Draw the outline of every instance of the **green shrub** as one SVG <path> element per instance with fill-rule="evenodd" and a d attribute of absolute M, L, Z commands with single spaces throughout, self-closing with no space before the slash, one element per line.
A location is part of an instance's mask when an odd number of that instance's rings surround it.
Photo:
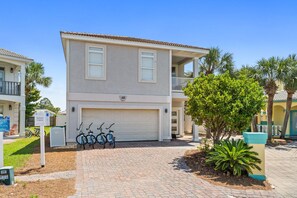
<path fill-rule="evenodd" d="M 261 170 L 261 169 L 257 164 L 261 163 L 261 160 L 257 157 L 258 153 L 251 151 L 252 147 L 247 145 L 243 140 L 238 140 L 236 141 L 232 139 L 232 141 L 228 140 L 222 140 L 219 144 L 215 144 L 213 150 L 209 152 L 208 157 L 207 155 L 206 163 L 214 165 L 215 170 L 219 170 L 225 172 L 230 172 L 231 174 L 240 176 L 243 170 L 249 173 L 252 173 L 251 169 L 254 168 Z"/>

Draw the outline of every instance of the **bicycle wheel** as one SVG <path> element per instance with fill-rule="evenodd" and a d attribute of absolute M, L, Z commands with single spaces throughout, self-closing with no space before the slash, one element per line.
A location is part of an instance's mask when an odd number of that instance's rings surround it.
<path fill-rule="evenodd" d="M 87 141 L 90 147 L 91 145 L 94 149 L 94 145 L 96 142 L 96 137 L 93 135 L 87 135 L 87 137 L 86 135 Z"/>
<path fill-rule="evenodd" d="M 31 130 L 29 129 L 25 129 L 25 137 L 28 138 L 32 137 L 32 133 L 33 134 Z"/>
<path fill-rule="evenodd" d="M 98 134 L 96 137 L 97 142 L 101 145 L 104 145 L 104 149 L 105 147 L 106 141 L 106 137 L 102 134 Z"/>
<path fill-rule="evenodd" d="M 110 133 L 106 135 L 106 138 L 110 146 L 113 146 L 111 147 L 115 148 L 115 137 L 113 136 L 114 135 Z"/>
<path fill-rule="evenodd" d="M 77 144 L 81 145 L 85 146 L 84 145 L 88 143 L 86 136 L 82 134 L 78 134 L 80 135 L 77 135 L 76 140 Z"/>

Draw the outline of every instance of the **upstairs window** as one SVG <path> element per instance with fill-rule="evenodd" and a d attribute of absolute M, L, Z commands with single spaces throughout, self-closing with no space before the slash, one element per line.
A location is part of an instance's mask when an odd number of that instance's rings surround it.
<path fill-rule="evenodd" d="M 102 80 L 106 80 L 106 63 L 105 52 L 106 47 L 102 45 L 87 45 L 86 48 L 86 79 Z"/>
<path fill-rule="evenodd" d="M 157 61 L 156 55 L 156 51 L 152 50 L 139 50 L 139 82 L 143 82 L 156 83 L 157 76 L 156 69 L 157 71 L 156 59 Z"/>

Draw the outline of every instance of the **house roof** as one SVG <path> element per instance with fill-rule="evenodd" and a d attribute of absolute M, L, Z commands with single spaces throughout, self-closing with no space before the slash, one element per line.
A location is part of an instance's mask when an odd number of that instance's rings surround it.
<path fill-rule="evenodd" d="M 286 101 L 287 99 L 287 92 L 285 91 L 279 91 L 275 94 L 274 99 L 274 101 Z M 293 100 L 297 100 L 297 91 L 293 96 L 292 100 L 293 98 Z"/>
<path fill-rule="evenodd" d="M 59 33 L 64 34 L 78 36 L 84 36 L 98 38 L 109 39 L 122 41 L 137 42 L 153 44 L 170 46 L 175 47 L 179 47 L 204 50 L 209 50 L 208 48 L 204 48 L 196 46 L 182 44 L 169 42 L 161 41 L 146 39 L 131 37 L 125 36 L 121 36 L 102 34 L 85 33 L 77 32 L 72 32 L 62 31 Z"/>
<path fill-rule="evenodd" d="M 33 60 L 29 58 L 20 54 L 18 54 L 14 52 L 1 48 L 0 49 L 0 55 L 8 56 L 16 58 L 31 60 Z"/>

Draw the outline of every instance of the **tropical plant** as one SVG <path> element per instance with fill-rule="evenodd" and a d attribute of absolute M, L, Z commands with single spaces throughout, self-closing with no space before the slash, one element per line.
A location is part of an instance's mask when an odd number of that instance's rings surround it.
<path fill-rule="evenodd" d="M 241 132 L 249 126 L 254 115 L 261 110 L 264 105 L 265 97 L 262 89 L 257 82 L 244 76 L 240 76 L 238 79 L 229 77 L 231 76 L 227 73 L 219 75 L 212 75 L 214 74 L 206 75 L 202 74 L 191 83 L 190 83 L 183 89 L 184 93 L 188 98 L 187 104 L 186 113 L 191 116 L 196 125 L 203 125 L 210 130 L 210 134 L 214 144 L 217 143 L 225 137 L 230 138 L 231 134 Z"/>
<path fill-rule="evenodd" d="M 52 81 L 51 77 L 45 77 L 44 74 L 44 68 L 43 64 L 34 62 L 33 62 L 26 66 L 25 86 L 26 102 L 26 118 L 32 116 L 36 106 L 36 102 L 41 98 L 40 93 L 36 86 L 39 85 L 44 87 L 48 87 L 51 85 Z"/>
<path fill-rule="evenodd" d="M 268 140 L 271 140 L 272 136 L 272 125 L 273 105 L 273 100 L 276 93 L 278 87 L 276 83 L 276 81 L 280 79 L 279 74 L 279 68 L 281 60 L 280 58 L 276 57 L 272 57 L 268 59 L 263 58 L 257 62 L 257 69 L 259 72 L 259 80 L 264 88 L 265 92 L 268 96 L 267 105 L 267 116 L 268 130 L 267 128 L 268 136 Z"/>
<path fill-rule="evenodd" d="M 281 133 L 281 138 L 285 137 L 288 121 L 292 105 L 292 99 L 293 95 L 297 90 L 297 59 L 296 54 L 291 54 L 293 55 L 290 55 L 285 59 L 281 61 L 279 69 L 280 80 L 284 83 L 284 89 L 287 93 L 286 110 L 282 128 Z"/>
<path fill-rule="evenodd" d="M 237 140 L 231 139 L 233 140 L 224 140 L 214 146 L 213 150 L 209 152 L 207 156 L 206 163 L 214 165 L 214 170 L 219 170 L 225 172 L 229 172 L 234 175 L 238 175 L 238 176 L 242 175 L 242 172 L 245 171 L 252 174 L 252 169 L 256 169 L 261 170 L 261 169 L 258 165 L 262 161 L 257 157 L 258 153 L 250 150 L 254 147 L 248 145 L 242 140 Z"/>
<path fill-rule="evenodd" d="M 236 77 L 245 76 L 253 79 L 259 83 L 261 83 L 260 77 L 259 70 L 255 69 L 257 68 L 252 66 L 247 65 L 243 65 L 241 68 L 235 71 L 235 75 Z M 254 115 L 254 116 L 252 120 L 252 131 L 258 131 L 257 126 L 257 115 L 260 112 L 256 112 L 258 113 Z"/>
<path fill-rule="evenodd" d="M 233 75 L 234 68 L 233 55 L 230 53 L 226 53 L 222 54 L 222 50 L 221 50 L 217 47 L 211 47 L 208 54 L 201 58 L 200 59 L 198 63 L 200 67 L 200 72 L 204 73 L 206 75 L 212 74 L 219 73 L 221 74 L 226 72 L 227 71 L 231 74 L 229 75 Z"/>

